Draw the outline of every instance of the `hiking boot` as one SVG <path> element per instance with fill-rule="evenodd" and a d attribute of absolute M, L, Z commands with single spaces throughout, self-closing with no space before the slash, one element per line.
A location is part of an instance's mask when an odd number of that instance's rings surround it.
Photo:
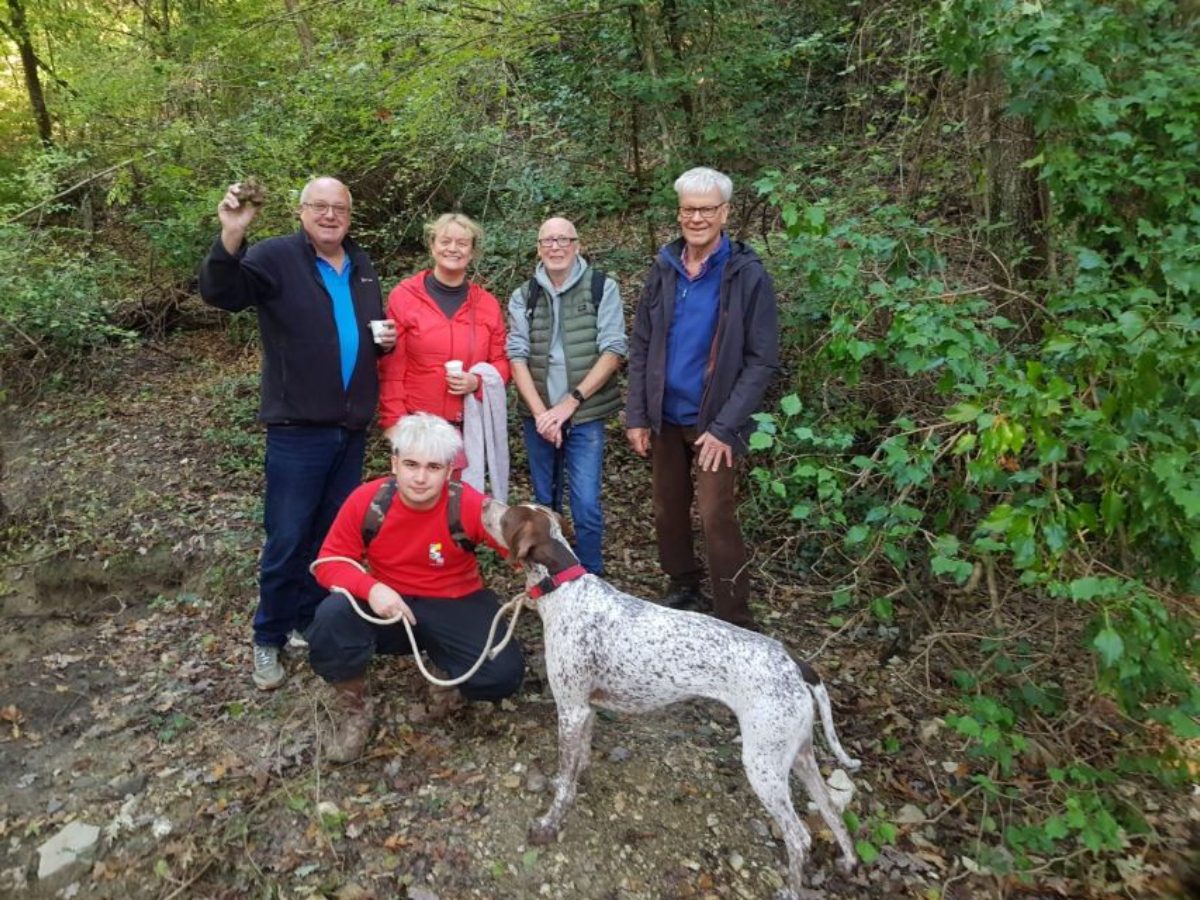
<path fill-rule="evenodd" d="M 273 690 L 282 684 L 286 678 L 286 672 L 279 660 L 280 648 L 275 646 L 255 644 L 253 648 L 253 679 L 256 686 L 261 690 Z"/>
<path fill-rule="evenodd" d="M 289 633 L 286 646 L 289 650 L 302 651 L 307 651 L 309 648 L 309 644 L 300 630 L 293 630 Z"/>
<path fill-rule="evenodd" d="M 706 604 L 698 587 L 694 585 L 678 585 L 672 584 L 660 603 L 671 608 L 685 610 L 702 610 Z"/>
<path fill-rule="evenodd" d="M 467 702 L 458 687 L 449 687 L 437 685 L 431 682 L 426 682 L 427 693 L 424 701 L 415 701 L 409 704 L 405 715 L 414 725 L 443 719 L 450 714 L 466 706 Z M 436 665 L 431 663 L 428 668 L 434 677 L 444 680 L 449 680 L 449 674 Z"/>
<path fill-rule="evenodd" d="M 365 679 L 360 677 L 332 685 L 335 693 L 335 732 L 325 750 L 326 759 L 339 763 L 351 762 L 361 756 L 371 732 L 373 721 L 373 712 L 366 692 Z"/>

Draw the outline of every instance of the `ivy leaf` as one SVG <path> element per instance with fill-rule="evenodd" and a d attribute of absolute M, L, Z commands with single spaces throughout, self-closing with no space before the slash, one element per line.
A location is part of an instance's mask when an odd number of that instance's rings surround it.
<path fill-rule="evenodd" d="M 967 402 L 962 402 L 950 408 L 946 413 L 946 417 L 949 421 L 962 424 L 975 421 L 982 411 L 981 407 L 975 404 Z"/>
<path fill-rule="evenodd" d="M 792 519 L 801 520 L 807 519 L 811 513 L 812 509 L 811 504 L 805 503 L 796 503 L 789 514 Z"/>
<path fill-rule="evenodd" d="M 1059 840 L 1068 836 L 1068 829 L 1062 817 L 1056 815 L 1048 818 L 1043 824 L 1042 829 L 1044 834 L 1049 838 L 1053 840 Z"/>
<path fill-rule="evenodd" d="M 863 863 L 868 865 L 874 862 L 879 856 L 879 852 L 875 846 L 870 842 L 865 840 L 857 840 L 855 846 L 856 850 L 860 859 Z"/>
<path fill-rule="evenodd" d="M 1171 710 L 1167 718 L 1169 724 L 1179 738 L 1185 740 L 1194 740 L 1200 737 L 1200 725 L 1194 717 L 1186 715 L 1183 711 L 1177 708 Z"/>
<path fill-rule="evenodd" d="M 845 537 L 845 545 L 850 546 L 861 543 L 866 540 L 870 532 L 869 526 L 858 524 L 849 529 Z"/>
<path fill-rule="evenodd" d="M 780 401 L 780 409 L 787 415 L 792 416 L 798 414 L 802 408 L 802 404 L 800 398 L 795 393 L 784 396 Z"/>
<path fill-rule="evenodd" d="M 1110 627 L 1106 627 L 1097 634 L 1092 643 L 1093 647 L 1099 652 L 1105 665 L 1111 667 L 1124 655 L 1124 642 L 1120 635 Z"/>
<path fill-rule="evenodd" d="M 756 431 L 751 434 L 748 442 L 751 449 L 756 450 L 763 450 L 768 449 L 774 445 L 774 438 L 770 435 L 762 431 Z"/>

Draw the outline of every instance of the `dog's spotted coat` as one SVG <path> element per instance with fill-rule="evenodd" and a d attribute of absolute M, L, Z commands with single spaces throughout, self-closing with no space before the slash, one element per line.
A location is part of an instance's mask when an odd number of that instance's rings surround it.
<path fill-rule="evenodd" d="M 827 691 L 812 666 L 794 661 L 780 642 L 701 614 L 660 607 L 621 592 L 590 573 L 560 586 L 536 600 L 544 625 L 546 670 L 557 705 L 559 724 L 559 771 L 552 806 L 529 831 L 533 843 L 555 839 L 575 798 L 578 777 L 588 763 L 595 707 L 627 713 L 645 712 L 685 699 L 703 697 L 721 701 L 737 715 L 742 735 L 743 764 L 751 786 L 781 830 L 788 854 L 789 880 L 780 897 L 795 897 L 801 889 L 803 866 L 812 838 L 793 808 L 788 775 L 794 768 L 843 851 L 841 865 L 847 872 L 857 864 L 852 841 L 821 776 L 813 751 L 814 700 L 827 743 L 839 762 L 848 769 L 859 768 L 841 747 L 834 729 Z M 491 500 L 484 508 L 484 525 L 525 567 L 530 588 L 577 563 L 552 512 L 533 506 L 508 507 Z"/>

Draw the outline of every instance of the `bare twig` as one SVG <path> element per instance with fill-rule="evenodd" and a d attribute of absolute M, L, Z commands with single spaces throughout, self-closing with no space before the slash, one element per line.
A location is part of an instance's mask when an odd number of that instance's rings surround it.
<path fill-rule="evenodd" d="M 130 158 L 109 167 L 85 179 L 33 206 L 11 217 L 3 224 L 10 224 L 30 213 L 36 211 L 57 200 L 67 196 L 79 189 L 121 168 L 157 155 L 158 150 L 151 150 L 140 156 Z"/>

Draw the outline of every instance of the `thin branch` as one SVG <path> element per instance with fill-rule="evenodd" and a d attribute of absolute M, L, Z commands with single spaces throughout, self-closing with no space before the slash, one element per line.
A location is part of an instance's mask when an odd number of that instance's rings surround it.
<path fill-rule="evenodd" d="M 152 150 L 140 156 L 128 159 L 113 165 L 81 181 L 45 200 L 15 215 L 3 223 L 12 224 L 25 216 L 42 208 L 53 202 L 69 195 L 81 188 L 123 167 L 157 155 L 158 150 Z"/>

